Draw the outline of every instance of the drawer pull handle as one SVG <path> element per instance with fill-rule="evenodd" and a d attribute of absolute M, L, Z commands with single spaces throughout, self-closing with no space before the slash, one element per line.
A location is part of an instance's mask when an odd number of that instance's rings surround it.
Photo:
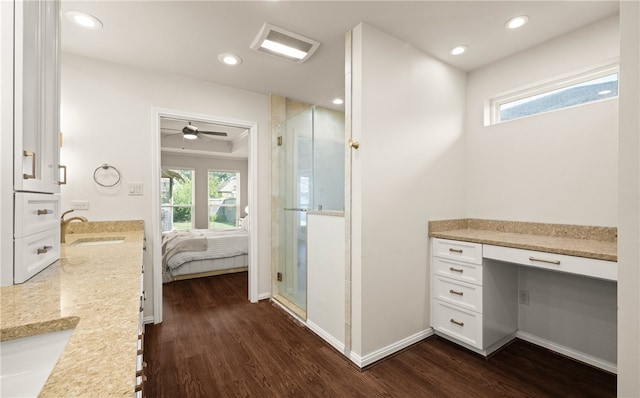
<path fill-rule="evenodd" d="M 37 210 L 37 214 L 38 216 L 42 215 L 53 214 L 54 212 L 53 210 L 47 209 L 39 209 Z"/>
<path fill-rule="evenodd" d="M 553 264 L 558 265 L 560 265 L 560 260 L 553 260 L 539 259 L 532 256 L 530 256 L 529 259 L 531 261 L 541 262 Z"/>
<path fill-rule="evenodd" d="M 31 165 L 32 167 L 32 174 L 23 174 L 23 179 L 35 179 L 36 177 L 36 153 L 31 151 L 23 151 L 23 156 L 26 157 L 31 157 L 32 159 Z"/>
<path fill-rule="evenodd" d="M 463 250 L 461 249 L 457 249 L 449 248 L 449 251 L 452 252 L 462 254 L 463 252 Z"/>
<path fill-rule="evenodd" d="M 53 246 L 42 246 L 44 247 L 40 248 L 37 249 L 37 253 L 38 255 L 47 253 L 48 252 L 53 249 Z"/>
<path fill-rule="evenodd" d="M 448 269 L 453 272 L 463 273 L 464 271 L 463 269 L 459 269 L 451 267 Z"/>
<path fill-rule="evenodd" d="M 462 327 L 464 326 L 464 322 L 460 322 L 455 320 L 456 319 L 451 318 L 450 321 L 452 323 Z"/>
<path fill-rule="evenodd" d="M 452 289 L 451 289 L 448 291 L 452 294 L 458 295 L 459 296 L 463 296 L 464 293 L 459 291 L 456 291 Z"/>

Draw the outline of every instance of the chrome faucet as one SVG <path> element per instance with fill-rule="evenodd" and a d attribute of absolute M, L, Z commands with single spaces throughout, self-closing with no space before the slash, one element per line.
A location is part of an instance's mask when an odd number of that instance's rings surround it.
<path fill-rule="evenodd" d="M 86 218 L 82 216 L 78 216 L 72 217 L 68 219 L 64 219 L 65 215 L 69 213 L 74 211 L 73 209 L 71 210 L 65 211 L 61 216 L 61 233 L 60 238 L 61 243 L 65 243 L 65 239 L 67 226 L 71 221 L 77 220 L 83 222 L 88 222 L 87 218 Z"/>

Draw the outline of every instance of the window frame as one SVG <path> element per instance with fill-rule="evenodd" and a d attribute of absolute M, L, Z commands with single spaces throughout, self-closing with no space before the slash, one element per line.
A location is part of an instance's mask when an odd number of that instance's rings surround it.
<path fill-rule="evenodd" d="M 196 178 L 195 174 L 196 172 L 195 168 L 187 167 L 181 167 L 161 166 L 161 169 L 175 171 L 191 171 L 191 205 L 183 205 L 181 204 L 177 205 L 173 203 L 174 199 L 173 192 L 170 198 L 171 203 L 169 204 L 162 203 L 162 200 L 160 200 L 160 205 L 161 213 L 163 208 L 171 208 L 171 224 L 172 228 L 171 231 L 175 231 L 179 229 L 174 228 L 173 215 L 173 209 L 178 208 L 183 208 L 187 207 L 190 208 L 191 220 L 189 229 L 194 229 L 195 223 L 195 182 Z M 162 181 L 165 177 L 161 177 L 160 192 L 162 196 Z"/>
<path fill-rule="evenodd" d="M 491 126 L 542 114 L 613 99 L 619 97 L 617 95 L 596 100 L 536 113 L 507 120 L 504 121 L 500 120 L 500 107 L 505 104 L 561 89 L 566 88 L 613 74 L 618 74 L 618 86 L 619 84 L 619 60 L 616 59 L 599 65 L 525 86 L 499 94 L 485 101 L 485 126 Z"/>

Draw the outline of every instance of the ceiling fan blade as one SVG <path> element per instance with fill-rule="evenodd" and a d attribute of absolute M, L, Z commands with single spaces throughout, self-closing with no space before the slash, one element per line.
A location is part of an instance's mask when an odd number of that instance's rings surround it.
<path fill-rule="evenodd" d="M 227 133 L 225 132 L 218 132 L 202 131 L 198 131 L 198 134 L 213 135 L 217 136 L 221 136 L 226 137 L 227 135 Z"/>
<path fill-rule="evenodd" d="M 182 131 L 182 129 L 178 129 L 168 128 L 163 127 L 162 129 L 161 127 L 161 130 L 165 130 L 178 131 Z"/>
<path fill-rule="evenodd" d="M 169 137 L 177 135 L 183 135 L 182 131 L 177 133 L 170 134 L 166 134 L 162 137 Z"/>

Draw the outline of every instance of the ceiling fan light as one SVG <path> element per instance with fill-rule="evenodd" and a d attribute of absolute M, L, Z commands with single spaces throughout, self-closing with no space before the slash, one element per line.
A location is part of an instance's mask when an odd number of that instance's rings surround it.
<path fill-rule="evenodd" d="M 193 140 L 197 139 L 197 135 L 195 131 L 191 132 L 184 132 L 183 137 L 186 139 Z"/>

